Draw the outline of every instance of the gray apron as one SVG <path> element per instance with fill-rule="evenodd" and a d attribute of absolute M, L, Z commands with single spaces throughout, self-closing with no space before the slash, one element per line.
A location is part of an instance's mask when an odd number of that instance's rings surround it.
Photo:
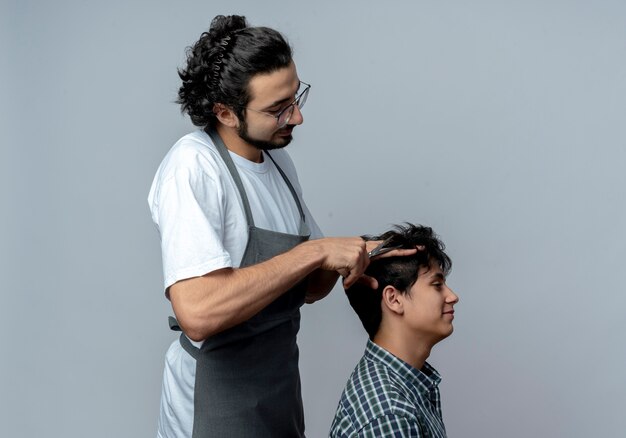
<path fill-rule="evenodd" d="M 304 304 L 306 281 L 302 281 L 247 321 L 206 339 L 201 348 L 195 347 L 183 333 L 179 339 L 183 348 L 196 359 L 196 375 L 194 395 L 194 409 L 193 438 L 304 437 L 304 421 L 298 361 L 299 354 L 296 339 L 300 324 L 300 307 Z M 310 234 L 301 204 L 293 187 L 284 173 L 271 156 L 267 154 L 280 172 L 295 200 L 300 214 L 300 235 L 280 233 L 255 227 L 248 199 L 238 172 L 226 147 L 217 133 L 210 130 L 209 134 L 228 168 L 241 196 L 248 225 L 248 242 L 240 266 L 245 267 L 259 263 L 285 252 L 308 239 Z M 170 328 L 179 329 L 174 318 L 170 319 Z"/>

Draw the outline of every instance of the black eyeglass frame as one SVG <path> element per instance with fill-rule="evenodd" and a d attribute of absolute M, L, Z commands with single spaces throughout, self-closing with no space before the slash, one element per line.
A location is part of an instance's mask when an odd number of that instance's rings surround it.
<path fill-rule="evenodd" d="M 284 108 L 277 114 L 273 114 L 269 112 L 265 111 L 258 110 L 247 107 L 243 108 L 249 110 L 259 113 L 264 114 L 276 118 L 277 127 L 280 129 L 286 126 L 291 118 L 292 117 L 295 105 L 298 105 L 298 109 L 302 109 L 307 99 L 309 91 L 310 91 L 311 85 L 306 83 L 302 81 L 299 81 L 299 89 L 303 84 L 305 87 L 295 99 L 288 105 Z M 281 125 L 280 119 L 288 110 L 289 112 Z"/>

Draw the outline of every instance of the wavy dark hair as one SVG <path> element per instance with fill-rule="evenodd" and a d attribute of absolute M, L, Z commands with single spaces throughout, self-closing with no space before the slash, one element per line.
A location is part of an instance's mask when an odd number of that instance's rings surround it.
<path fill-rule="evenodd" d="M 181 104 L 181 110 L 189 115 L 193 124 L 200 127 L 215 126 L 216 120 L 213 110 L 215 103 L 221 103 L 234 110 L 238 117 L 243 121 L 243 111 L 251 98 L 248 87 L 251 78 L 257 74 L 269 73 L 288 66 L 292 60 L 292 49 L 286 40 L 278 31 L 265 27 L 250 27 L 244 17 L 235 15 L 228 16 L 218 15 L 212 21 L 208 32 L 204 32 L 196 43 L 186 49 L 187 59 L 185 68 L 177 70 L 182 82 L 178 95 L 177 103 Z"/>
<path fill-rule="evenodd" d="M 373 339 L 379 328 L 382 318 L 381 302 L 383 289 L 389 285 L 406 294 L 417 280 L 419 269 L 423 267 L 429 268 L 434 264 L 438 265 L 446 277 L 452 268 L 452 261 L 446 253 L 444 244 L 433 231 L 430 227 L 407 223 L 403 225 L 396 225 L 393 229 L 378 236 L 364 236 L 364 240 L 384 240 L 388 239 L 387 246 L 397 246 L 410 249 L 420 245 L 425 248 L 412 255 L 384 258 L 372 261 L 368 267 L 365 273 L 378 281 L 378 288 L 374 290 L 365 285 L 357 283 L 345 291 L 350 304 L 359 317 L 370 338 Z"/>

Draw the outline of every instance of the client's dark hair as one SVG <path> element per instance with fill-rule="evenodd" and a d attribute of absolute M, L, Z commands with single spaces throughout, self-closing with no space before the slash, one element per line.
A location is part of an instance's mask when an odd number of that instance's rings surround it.
<path fill-rule="evenodd" d="M 214 126 L 216 121 L 213 108 L 216 103 L 221 103 L 234 110 L 240 120 L 243 120 L 243 112 L 251 97 L 248 88 L 250 80 L 254 75 L 270 73 L 288 66 L 292 60 L 292 50 L 283 36 L 275 30 L 265 27 L 250 27 L 244 17 L 235 15 L 228 16 L 218 15 L 212 20 L 209 32 L 204 32 L 196 43 L 187 49 L 187 66 L 177 71 L 183 83 L 179 90 L 177 103 L 181 104 L 181 110 L 189 114 L 193 124 L 201 127 Z"/>
<path fill-rule="evenodd" d="M 407 293 L 416 281 L 418 277 L 418 272 L 421 267 L 428 268 L 434 264 L 439 266 L 445 276 L 450 272 L 452 261 L 444 251 L 445 247 L 430 227 L 407 223 L 403 225 L 399 225 L 379 236 L 363 236 L 367 240 L 386 240 L 386 247 L 399 246 L 403 248 L 412 249 L 419 245 L 424 247 L 414 255 L 382 258 L 371 262 L 365 273 L 378 281 L 378 289 L 374 290 L 363 284 L 357 283 L 345 291 L 352 307 L 359 317 L 370 338 L 373 339 L 379 328 L 382 318 L 381 302 L 383 289 L 390 284 L 403 293 Z"/>

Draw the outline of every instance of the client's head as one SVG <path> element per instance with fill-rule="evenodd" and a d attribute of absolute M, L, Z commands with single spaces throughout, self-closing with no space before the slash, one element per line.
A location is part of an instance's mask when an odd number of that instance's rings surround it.
<path fill-rule="evenodd" d="M 458 302 L 458 298 L 446 284 L 446 277 L 451 268 L 451 260 L 444 251 L 445 247 L 431 228 L 417 225 L 405 224 L 377 236 L 365 236 L 366 240 L 385 240 L 386 246 L 410 249 L 418 247 L 418 251 L 414 255 L 404 256 L 383 257 L 373 260 L 365 273 L 378 281 L 378 289 L 372 289 L 366 285 L 358 283 L 346 290 L 349 301 L 372 340 L 381 335 L 390 336 L 402 336 L 409 339 L 416 338 L 433 345 L 451 334 L 454 315 L 453 305 Z"/>

